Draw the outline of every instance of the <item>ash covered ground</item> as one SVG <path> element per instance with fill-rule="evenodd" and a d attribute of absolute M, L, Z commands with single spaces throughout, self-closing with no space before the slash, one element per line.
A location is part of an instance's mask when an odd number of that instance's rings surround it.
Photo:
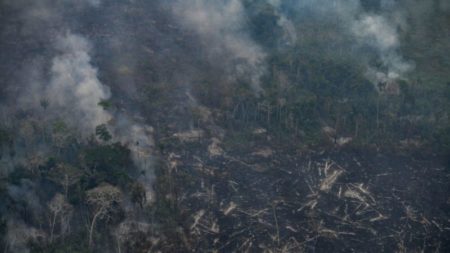
<path fill-rule="evenodd" d="M 445 252 L 448 247 L 449 227 L 448 170 L 440 160 L 408 155 L 400 155 L 371 151 L 364 151 L 347 148 L 317 151 L 299 149 L 291 143 L 298 140 L 279 141 L 261 128 L 253 129 L 246 140 L 238 145 L 229 139 L 240 132 L 227 132 L 215 125 L 182 132 L 168 131 L 161 138 L 162 168 L 158 171 L 161 181 L 157 181 L 157 196 L 163 196 L 177 212 L 177 217 L 171 225 L 176 232 L 160 242 L 162 251 L 182 249 L 186 251 L 241 252 L 423 252 L 430 251 Z"/>

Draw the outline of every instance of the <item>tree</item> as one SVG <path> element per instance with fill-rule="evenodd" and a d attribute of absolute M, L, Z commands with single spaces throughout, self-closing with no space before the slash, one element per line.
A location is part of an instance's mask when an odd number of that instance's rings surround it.
<path fill-rule="evenodd" d="M 113 209 L 113 207 L 120 203 L 122 200 L 122 193 L 119 188 L 116 187 L 109 184 L 104 184 L 88 191 L 87 192 L 87 202 L 93 209 L 93 217 L 90 223 L 89 232 L 89 247 L 92 247 L 93 239 L 93 231 L 94 233 L 96 223 L 100 219 L 108 220 Z"/>
<path fill-rule="evenodd" d="M 110 145 L 92 145 L 84 150 L 83 161 L 86 166 L 94 168 L 99 167 L 104 167 L 108 168 L 113 167 L 124 167 L 131 163 L 130 156 L 130 150 L 126 147 L 119 143 L 115 143 Z"/>
<path fill-rule="evenodd" d="M 33 154 L 28 157 L 26 165 L 27 165 L 27 169 L 29 169 L 33 175 L 37 174 L 39 171 L 39 167 L 44 165 L 46 161 L 46 159 L 41 155 L 37 154 Z"/>
<path fill-rule="evenodd" d="M 32 147 L 35 140 L 36 135 L 35 134 L 35 125 L 33 121 L 29 120 L 24 120 L 26 121 L 22 121 L 18 127 L 18 135 L 19 135 L 22 142 L 26 149 L 27 148 Z"/>
<path fill-rule="evenodd" d="M 69 229 L 70 218 L 72 214 L 73 208 L 66 200 L 66 199 L 61 193 L 57 193 L 48 204 L 48 207 L 51 213 L 50 224 L 50 243 L 53 243 L 55 225 L 58 217 L 60 218 L 60 234 L 65 234 Z"/>
<path fill-rule="evenodd" d="M 0 129 L 0 148 L 2 148 L 11 144 L 13 138 L 10 132 L 5 129 L 1 128 Z"/>
<path fill-rule="evenodd" d="M 83 175 L 83 172 L 79 169 L 75 167 L 68 164 L 62 163 L 60 163 L 55 166 L 51 168 L 48 174 L 48 179 L 62 186 L 64 190 L 64 195 L 67 199 L 68 197 L 69 188 L 74 185 L 78 183 Z"/>
<path fill-rule="evenodd" d="M 112 139 L 112 137 L 107 128 L 105 124 L 100 124 L 102 125 L 97 126 L 95 130 L 96 135 L 102 140 L 106 142 Z"/>
<path fill-rule="evenodd" d="M 71 135 L 70 130 L 66 123 L 62 120 L 58 120 L 53 124 L 52 129 L 52 137 L 51 135 L 53 145 L 57 148 L 59 154 L 66 147 L 67 147 L 70 142 L 71 138 L 70 139 Z"/>
<path fill-rule="evenodd" d="M 131 186 L 131 199 L 134 203 L 139 204 L 139 205 L 142 209 L 146 201 L 146 192 L 144 187 L 141 183 L 137 182 Z"/>
<path fill-rule="evenodd" d="M 40 106 L 45 110 L 48 108 L 49 104 L 49 103 L 48 99 L 41 99 L 40 102 Z"/>
<path fill-rule="evenodd" d="M 112 107 L 112 102 L 109 100 L 102 100 L 97 104 L 100 106 L 105 110 L 110 109 L 108 108 Z"/>

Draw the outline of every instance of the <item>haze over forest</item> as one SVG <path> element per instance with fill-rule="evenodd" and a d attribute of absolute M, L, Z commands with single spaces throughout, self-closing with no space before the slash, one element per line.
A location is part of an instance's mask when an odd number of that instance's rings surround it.
<path fill-rule="evenodd" d="M 61 0 L 0 0 L 0 253 L 171 252 L 450 252 L 450 0 Z"/>

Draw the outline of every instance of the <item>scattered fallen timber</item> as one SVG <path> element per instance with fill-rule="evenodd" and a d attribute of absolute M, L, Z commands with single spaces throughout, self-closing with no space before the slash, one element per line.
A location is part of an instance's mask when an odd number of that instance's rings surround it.
<path fill-rule="evenodd" d="M 247 152 L 234 153 L 224 148 L 220 154 L 208 156 L 208 139 L 199 139 L 195 149 L 184 149 L 183 145 L 193 145 L 181 142 L 170 150 L 170 155 L 177 165 L 171 177 L 176 187 L 173 194 L 182 197 L 175 200 L 177 208 L 185 219 L 179 225 L 183 230 L 190 246 L 183 249 L 190 252 L 383 252 L 438 252 L 450 235 L 450 202 L 446 192 L 449 186 L 449 173 L 437 160 L 416 160 L 408 156 L 376 153 L 358 153 L 344 150 L 298 155 L 275 145 L 271 147 L 270 156 L 257 158 L 260 147 L 250 147 Z M 173 242 L 172 248 L 186 247 Z M 220 146 L 220 142 L 215 140 L 215 145 Z"/>

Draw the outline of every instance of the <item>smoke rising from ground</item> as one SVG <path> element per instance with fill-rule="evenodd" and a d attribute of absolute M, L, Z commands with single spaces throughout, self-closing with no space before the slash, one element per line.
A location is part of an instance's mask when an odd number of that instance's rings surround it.
<path fill-rule="evenodd" d="M 382 1 L 381 6 L 381 12 L 370 11 L 364 8 L 359 0 L 344 1 L 332 0 L 317 0 L 313 1 L 305 0 L 293 4 L 298 15 L 312 16 L 314 19 L 332 23 L 344 35 L 353 41 L 353 45 L 348 45 L 349 48 L 361 48 L 357 51 L 359 60 L 365 64 L 367 68 L 367 78 L 375 84 L 383 83 L 391 80 L 402 79 L 406 79 L 406 73 L 413 69 L 414 65 L 403 58 L 400 52 L 401 45 L 400 40 L 399 28 L 406 29 L 404 13 L 398 11 L 399 6 L 394 1 Z M 375 65 L 369 62 L 365 55 L 368 47 L 375 51 L 380 63 Z M 275 7 L 283 6 L 283 1 L 270 0 Z"/>
<path fill-rule="evenodd" d="M 376 15 L 365 14 L 359 19 L 355 21 L 352 27 L 352 31 L 360 43 L 369 45 L 377 49 L 380 59 L 385 70 L 381 70 L 369 65 L 367 75 L 369 79 L 375 83 L 375 84 L 388 82 L 391 80 L 402 79 L 406 78 L 405 74 L 413 68 L 412 64 L 404 60 L 398 51 L 400 46 L 399 37 L 395 24 L 390 23 L 386 18 Z"/>
<path fill-rule="evenodd" d="M 152 151 L 154 150 L 154 145 L 153 134 L 154 130 L 152 127 L 142 123 L 139 123 L 128 116 L 123 114 L 116 115 L 115 124 L 111 126 L 113 129 L 114 139 L 126 145 L 131 150 L 131 158 L 136 166 L 139 168 L 139 175 L 137 179 L 145 189 L 145 196 L 146 204 L 151 204 L 154 200 L 152 185 L 154 180 L 153 165 L 152 157 L 153 157 Z"/>
<path fill-rule="evenodd" d="M 240 0 L 215 1 L 197 0 L 190 0 L 186 1 L 176 1 L 173 5 L 174 16 L 180 20 L 180 24 L 194 31 L 203 39 L 205 47 L 207 47 L 210 54 L 210 60 L 212 64 L 216 64 L 218 59 L 225 61 L 232 80 L 241 79 L 248 81 L 255 92 L 260 93 L 263 91 L 261 87 L 260 80 L 266 69 L 265 59 L 266 55 L 262 48 L 250 37 L 247 31 L 246 20 L 246 15 L 244 7 Z"/>
<path fill-rule="evenodd" d="M 297 39 L 297 34 L 296 29 L 294 25 L 288 17 L 283 13 L 282 6 L 282 0 L 268 0 L 268 3 L 274 7 L 276 14 L 278 18 L 277 24 L 283 29 L 283 41 L 287 43 L 289 45 L 295 44 Z"/>
<path fill-rule="evenodd" d="M 43 98 L 47 98 L 49 102 L 49 111 L 61 114 L 61 118 L 68 119 L 75 122 L 72 124 L 78 124 L 79 130 L 83 133 L 89 135 L 93 132 L 96 126 L 107 123 L 111 119 L 111 115 L 98 105 L 100 101 L 110 98 L 110 92 L 108 87 L 101 84 L 97 77 L 97 71 L 90 63 L 90 46 L 88 41 L 79 35 L 68 33 L 61 36 L 57 39 L 56 47 L 61 53 L 52 59 L 51 73 L 52 77 L 49 85 L 45 87 L 45 92 Z"/>
<path fill-rule="evenodd" d="M 99 81 L 97 69 L 91 63 L 91 55 L 92 46 L 90 41 L 83 35 L 71 32 L 70 21 L 64 18 L 65 11 L 72 9 L 82 10 L 91 6 L 98 6 L 101 2 L 96 0 L 84 1 L 61 1 L 54 3 L 48 0 L 36 1 L 28 5 L 23 0 L 9 3 L 20 11 L 20 18 L 25 33 L 44 44 L 39 50 L 43 53 L 34 54 L 32 58 L 23 64 L 21 83 L 20 87 L 14 88 L 19 92 L 17 101 L 19 109 L 38 111 L 45 106 L 44 118 L 48 120 L 63 119 L 72 129 L 78 129 L 77 133 L 84 137 L 90 136 L 97 125 L 107 123 L 112 117 L 97 104 L 101 101 L 107 99 L 111 96 L 109 88 Z"/>
<path fill-rule="evenodd" d="M 45 51 L 45 54 L 38 55 L 23 69 L 28 73 L 18 99 L 20 106 L 28 110 L 42 110 L 39 105 L 44 107 L 45 113 L 44 117 L 49 120 L 62 120 L 85 139 L 93 135 L 96 127 L 102 124 L 107 124 L 112 133 L 117 135 L 112 139 L 128 145 L 132 153 L 132 158 L 138 167 L 144 166 L 149 178 L 151 173 L 148 160 L 149 151 L 145 151 L 147 156 L 142 155 L 143 149 L 149 149 L 152 145 L 152 139 L 149 131 L 142 131 L 149 128 L 144 124 L 136 122 L 125 115 L 113 115 L 98 104 L 111 98 L 110 88 L 99 81 L 98 70 L 92 64 L 91 54 L 93 49 L 92 42 L 85 36 L 70 31 L 69 21 L 64 19 L 61 14 L 72 7 L 78 8 L 99 7 L 101 1 L 93 0 L 76 2 L 65 1 L 52 5 L 46 1 L 39 1 L 26 10 L 22 18 L 26 24 L 33 22 L 37 16 L 42 22 L 36 27 L 32 27 L 36 31 L 53 31 L 54 40 L 49 50 Z M 49 29 L 54 22 L 59 22 L 62 26 L 55 30 Z M 114 117 L 128 120 L 121 120 L 111 121 Z M 152 180 L 146 179 L 144 184 L 150 184 Z M 139 142 L 140 146 L 135 144 Z"/>
<path fill-rule="evenodd" d="M 40 115 L 43 122 L 61 121 L 69 126 L 70 131 L 74 131 L 76 136 L 81 137 L 80 141 L 86 141 L 95 133 L 96 127 L 102 124 L 106 124 L 113 135 L 112 141 L 118 141 L 127 146 L 131 152 L 131 159 L 140 170 L 140 174 L 137 180 L 141 182 L 146 192 L 146 199 L 149 204 L 154 196 L 152 192 L 153 174 L 150 151 L 153 147 L 152 133 L 151 128 L 143 123 L 139 123 L 120 113 L 115 115 L 99 105 L 100 102 L 110 99 L 112 94 L 109 87 L 100 81 L 97 68 L 93 65 L 91 56 L 94 46 L 87 36 L 72 31 L 72 21 L 64 17 L 65 13 L 73 8 L 77 11 L 87 8 L 100 6 L 100 0 L 78 1 L 60 1 L 56 3 L 44 0 L 34 2 L 29 5 L 23 1 L 6 3 L 20 10 L 20 19 L 23 25 L 24 32 L 37 41 L 42 41 L 45 45 L 23 63 L 20 86 L 10 88 L 11 94 L 17 95 L 17 102 L 14 107 L 6 109 L 13 113 L 23 110 L 35 115 Z M 13 252 L 28 252 L 25 242 L 37 236 L 45 237 L 46 235 L 37 235 L 40 230 L 26 227 L 25 222 L 19 220 L 14 223 L 8 223 L 7 238 L 9 243 L 8 249 Z M 39 198 L 31 199 L 27 196 L 37 191 L 33 189 L 23 189 L 11 185 L 8 190 L 11 197 L 25 202 L 35 210 L 40 207 Z M 25 133 L 29 136 L 33 135 L 35 130 L 27 126 Z M 25 232 L 33 235 L 25 234 L 21 237 L 17 235 Z M 26 192 L 18 195 L 19 190 Z M 15 223 L 24 225 L 16 227 Z M 119 118 L 115 122 L 112 118 Z"/>

